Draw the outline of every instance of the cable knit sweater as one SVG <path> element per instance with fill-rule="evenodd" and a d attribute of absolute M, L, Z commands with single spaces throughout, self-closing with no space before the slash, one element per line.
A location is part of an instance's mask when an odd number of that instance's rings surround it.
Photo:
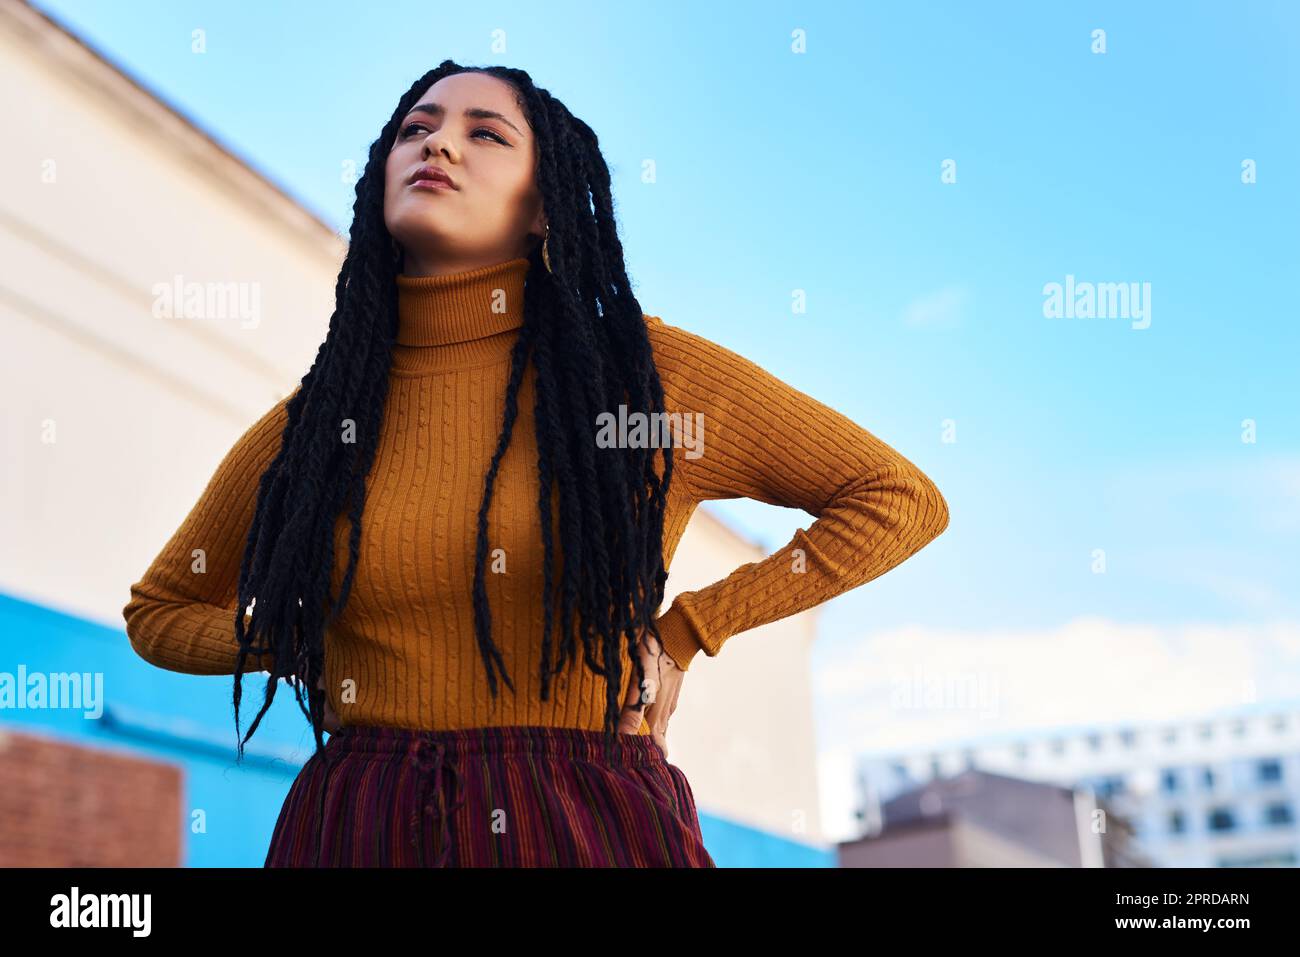
<path fill-rule="evenodd" d="M 543 553 L 538 512 L 537 444 L 533 418 L 535 367 L 527 365 L 513 437 L 500 465 L 489 516 L 489 555 L 505 555 L 505 571 L 485 575 L 493 635 L 516 689 L 491 694 L 474 634 L 472 591 L 477 517 L 486 473 L 501 429 L 511 348 L 521 327 L 528 260 L 521 258 L 451 276 L 398 278 L 399 324 L 377 452 L 368 482 L 359 556 L 349 602 L 326 636 L 326 687 L 342 723 L 436 729 L 522 724 L 602 729 L 605 702 L 603 682 L 580 661 L 552 682 L 550 700 L 540 701 Z M 849 419 L 706 338 L 646 315 L 648 335 L 665 392 L 665 408 L 703 425 L 699 456 L 678 444 L 664 524 L 663 555 L 667 567 L 695 507 L 704 500 L 745 497 L 806 511 L 817 520 L 764 560 L 745 564 L 706 587 L 680 594 L 656 619 L 668 654 L 685 670 L 698 653 L 716 657 L 730 637 L 818 605 L 897 566 L 946 529 L 949 509 L 935 485 L 908 459 Z M 123 614 L 135 652 L 159 668 L 195 674 L 233 674 L 237 648 L 234 630 L 238 573 L 255 507 L 259 478 L 278 450 L 286 418 L 286 397 L 259 418 L 229 450 L 188 515 L 135 586 Z M 337 595 L 348 553 L 349 522 L 339 516 L 333 584 Z M 625 651 L 623 699 L 635 671 Z M 197 548 L 205 553 L 206 568 L 194 561 Z"/>

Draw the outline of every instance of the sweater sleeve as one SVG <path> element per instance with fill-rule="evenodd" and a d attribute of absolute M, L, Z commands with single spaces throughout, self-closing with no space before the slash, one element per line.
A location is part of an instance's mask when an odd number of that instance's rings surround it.
<path fill-rule="evenodd" d="M 747 563 L 709 586 L 677 595 L 670 609 L 656 619 L 666 652 L 684 669 L 699 651 L 715 657 L 729 637 L 806 610 L 875 578 L 903 562 L 944 531 L 949 520 L 947 503 L 933 482 L 910 460 L 849 418 L 782 381 L 736 353 L 698 335 L 647 316 L 652 348 L 664 387 L 666 410 L 688 415 L 704 428 L 695 438 L 703 453 L 692 459 L 683 444 L 674 445 L 674 482 L 680 477 L 694 502 L 745 497 L 775 505 L 803 509 L 817 520 L 797 530 L 787 544 L 761 561 Z"/>
<path fill-rule="evenodd" d="M 234 673 L 238 650 L 235 628 L 238 576 L 255 509 L 260 478 L 279 451 L 290 393 L 250 426 L 223 458 L 196 504 L 138 582 L 131 586 L 129 602 L 123 610 L 127 634 L 134 650 L 149 663 L 170 671 L 209 675 Z M 271 669 L 271 655 L 249 655 L 244 666 L 250 671 Z"/>

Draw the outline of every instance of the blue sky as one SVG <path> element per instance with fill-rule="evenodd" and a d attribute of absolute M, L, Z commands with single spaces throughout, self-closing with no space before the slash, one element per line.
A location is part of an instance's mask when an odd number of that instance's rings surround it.
<path fill-rule="evenodd" d="M 1293 696 L 1300 651 L 1300 392 L 1295 384 L 1300 153 L 1300 9 L 1285 2 L 1179 3 L 653 4 L 205 3 L 134 0 L 131 4 L 40 2 L 332 224 L 347 223 L 353 192 L 339 177 L 345 159 L 361 160 L 400 92 L 442 58 L 520 66 L 596 129 L 611 167 L 630 272 L 645 310 L 728 346 L 856 420 L 915 461 L 942 489 L 953 513 L 948 532 L 899 569 L 826 605 L 817 657 L 820 739 L 826 752 L 918 746 L 1001 731 L 1175 716 Z M 949 708 L 902 714 L 879 700 L 919 662 L 937 676 L 968 666 L 1003 678 L 993 720 Z M 1120 319 L 1046 319 L 1043 285 L 1075 281 L 1150 283 L 1150 327 Z M 773 549 L 811 519 L 805 514 L 742 501 L 709 505 Z M 189 52 L 192 29 L 206 30 L 207 53 Z M 808 313 L 791 314 L 793 289 L 806 290 Z M 640 182 L 642 159 L 656 160 L 657 183 Z M 806 30 L 807 52 L 791 52 L 794 29 Z M 1242 183 L 1242 161 L 1254 160 L 1258 182 Z M 1096 28 L 1106 30 L 1106 53 L 1091 52 Z M 944 160 L 956 162 L 956 183 L 941 181 Z M 1093 572 L 1094 549 L 1105 549 L 1106 573 Z M 1245 419 L 1254 420 L 1258 441 L 1242 442 Z"/>

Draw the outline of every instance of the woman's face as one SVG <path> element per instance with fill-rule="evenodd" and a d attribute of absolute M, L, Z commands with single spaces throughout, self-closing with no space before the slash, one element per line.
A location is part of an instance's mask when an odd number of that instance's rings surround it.
<path fill-rule="evenodd" d="M 402 121 L 386 163 L 384 213 L 386 227 L 405 252 L 403 273 L 409 276 L 443 275 L 527 256 L 543 233 L 545 220 L 535 175 L 536 145 L 532 132 L 515 100 L 512 86 L 488 74 L 468 72 L 447 76 L 431 86 Z M 411 176 L 427 165 L 439 167 L 452 179 L 455 188 L 439 189 L 411 185 Z"/>

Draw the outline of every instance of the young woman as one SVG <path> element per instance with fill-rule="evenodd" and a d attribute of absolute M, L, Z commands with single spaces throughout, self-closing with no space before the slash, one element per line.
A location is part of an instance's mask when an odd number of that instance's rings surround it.
<path fill-rule="evenodd" d="M 894 568 L 947 527 L 946 501 L 918 467 L 864 429 L 724 347 L 643 313 L 626 274 L 606 168 L 594 132 L 519 69 L 462 67 L 446 60 L 407 90 L 373 146 L 357 187 L 352 230 L 327 337 L 298 387 L 254 424 L 227 454 L 195 507 L 132 592 L 124 614 L 133 648 L 156 666 L 189 673 L 233 674 L 237 737 L 243 673 L 269 671 L 263 705 L 239 745 L 240 756 L 285 678 L 313 728 L 317 747 L 289 790 L 267 856 L 266 865 L 711 866 L 688 780 L 667 758 L 666 730 L 688 665 L 699 651 L 715 657 L 728 637 L 806 609 Z M 699 501 L 743 496 L 807 511 L 818 519 L 781 550 L 659 610 L 672 554 Z M 636 425 L 669 414 L 669 435 Z"/>

